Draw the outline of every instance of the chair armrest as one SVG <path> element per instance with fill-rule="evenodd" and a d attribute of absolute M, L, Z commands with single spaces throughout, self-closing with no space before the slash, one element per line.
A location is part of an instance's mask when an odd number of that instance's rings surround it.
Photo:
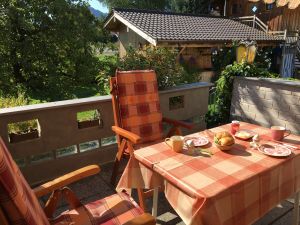
<path fill-rule="evenodd" d="M 60 177 L 48 182 L 41 185 L 33 189 L 34 192 L 37 197 L 40 197 L 52 192 L 53 191 L 63 187 L 77 181 L 82 179 L 96 174 L 100 172 L 100 167 L 97 165 L 90 165 L 74 171 L 64 175 Z"/>
<path fill-rule="evenodd" d="M 147 213 L 143 213 L 143 214 L 138 216 L 131 220 L 125 223 L 124 225 L 155 225 L 156 223 L 156 221 L 154 217 Z"/>
<path fill-rule="evenodd" d="M 141 137 L 131 132 L 117 126 L 112 126 L 112 130 L 117 134 L 127 139 L 133 143 L 133 144 L 137 144 L 141 139 Z"/>
<path fill-rule="evenodd" d="M 188 123 L 181 121 L 168 118 L 164 117 L 163 117 L 162 121 L 172 125 L 181 127 L 189 129 L 192 129 L 194 126 L 194 124 L 190 123 Z"/>

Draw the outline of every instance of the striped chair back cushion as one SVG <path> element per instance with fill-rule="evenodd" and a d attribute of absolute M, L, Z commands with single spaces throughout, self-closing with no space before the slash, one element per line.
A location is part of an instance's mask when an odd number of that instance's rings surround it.
<path fill-rule="evenodd" d="M 1 137 L 0 138 L 0 204 L 1 208 L 4 212 L 6 218 L 11 225 L 49 225 L 48 220 L 35 195 L 24 178 L 19 169 L 12 158 Z"/>
<path fill-rule="evenodd" d="M 138 135 L 142 138 L 142 143 L 154 141 L 161 139 L 163 135 L 162 128 L 162 115 L 160 109 L 158 89 L 156 74 L 153 70 L 145 70 L 141 71 L 117 71 L 116 76 L 118 103 L 120 122 L 121 127 Z"/>

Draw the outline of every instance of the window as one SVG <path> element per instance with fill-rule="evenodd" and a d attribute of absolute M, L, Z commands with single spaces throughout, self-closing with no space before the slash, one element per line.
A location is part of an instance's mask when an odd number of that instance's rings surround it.
<path fill-rule="evenodd" d="M 266 4 L 265 6 L 267 11 L 272 10 L 274 7 L 274 3 L 270 3 L 272 4 Z"/>
<path fill-rule="evenodd" d="M 253 13 L 256 13 L 258 9 L 258 8 L 255 4 L 251 9 Z"/>

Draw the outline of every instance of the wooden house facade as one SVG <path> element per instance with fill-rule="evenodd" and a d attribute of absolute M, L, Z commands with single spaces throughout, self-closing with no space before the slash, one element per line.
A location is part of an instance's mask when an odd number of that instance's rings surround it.
<path fill-rule="evenodd" d="M 226 15 L 230 17 L 238 17 L 255 15 L 265 23 L 267 24 L 270 30 L 275 31 L 283 30 L 287 29 L 288 32 L 292 32 L 295 31 L 300 30 L 300 6 L 295 9 L 289 9 L 287 5 L 282 7 L 277 7 L 275 2 L 270 4 L 268 4 L 263 1 L 254 2 L 245 0 L 227 0 L 226 7 Z"/>

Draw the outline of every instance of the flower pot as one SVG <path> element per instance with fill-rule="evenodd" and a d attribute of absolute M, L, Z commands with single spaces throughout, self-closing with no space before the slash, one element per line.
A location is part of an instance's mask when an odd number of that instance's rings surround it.
<path fill-rule="evenodd" d="M 10 143 L 16 143 L 34 139 L 39 138 L 39 131 L 36 129 L 32 129 L 34 130 L 31 130 L 25 133 L 10 133 L 9 135 L 9 139 Z"/>
<path fill-rule="evenodd" d="M 92 127 L 95 127 L 100 125 L 100 120 L 98 119 L 94 119 L 96 120 L 79 121 L 78 122 L 78 128 L 81 129 Z"/>

